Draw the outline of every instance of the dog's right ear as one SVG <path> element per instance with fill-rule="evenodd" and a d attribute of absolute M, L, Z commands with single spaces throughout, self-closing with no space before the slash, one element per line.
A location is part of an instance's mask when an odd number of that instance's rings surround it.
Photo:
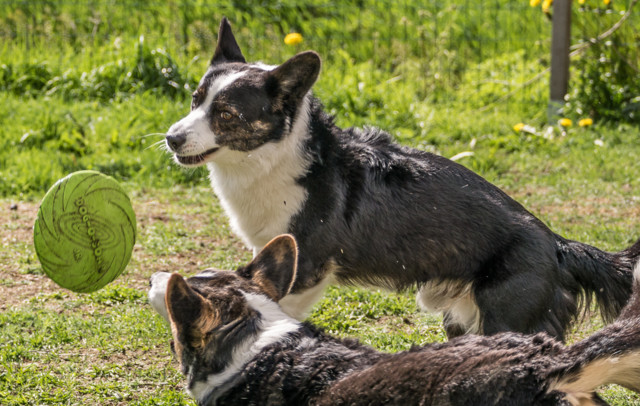
<path fill-rule="evenodd" d="M 226 17 L 223 17 L 219 30 L 217 47 L 210 62 L 211 65 L 228 62 L 237 62 L 246 63 L 246 60 L 243 55 L 232 31 L 231 26 Z"/>
<path fill-rule="evenodd" d="M 292 288 L 296 278 L 298 255 L 297 243 L 292 235 L 285 234 L 273 238 L 256 256 L 247 266 L 238 269 L 238 273 L 245 278 L 250 279 L 255 283 L 261 287 L 264 292 L 276 302 L 289 293 Z"/>
<path fill-rule="evenodd" d="M 181 342 L 189 343 L 196 348 L 201 344 L 204 329 L 216 323 L 215 313 L 210 304 L 199 294 L 189 286 L 182 276 L 175 272 L 169 279 L 165 296 L 168 314 L 172 327 L 178 335 L 177 339 Z"/>
<path fill-rule="evenodd" d="M 297 106 L 317 80 L 321 67 L 321 58 L 315 51 L 304 51 L 292 57 L 276 68 L 266 73 L 267 77 L 267 87 L 275 101 L 273 105 L 278 109 L 288 104 Z"/>

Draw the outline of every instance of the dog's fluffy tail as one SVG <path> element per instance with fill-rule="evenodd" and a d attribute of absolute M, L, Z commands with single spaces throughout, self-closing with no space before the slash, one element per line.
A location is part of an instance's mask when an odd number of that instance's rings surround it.
<path fill-rule="evenodd" d="M 629 299 L 632 291 L 633 279 L 633 269 L 640 259 L 640 240 L 630 247 L 622 251 L 613 253 L 605 252 L 589 245 L 560 238 L 558 242 L 558 259 L 560 263 L 572 276 L 579 286 L 576 293 L 583 296 L 585 309 L 587 310 L 594 295 L 604 321 L 608 323 L 615 319 Z"/>
<path fill-rule="evenodd" d="M 578 400 L 572 404 L 580 404 L 581 399 L 590 399 L 592 391 L 600 386 L 608 384 L 617 384 L 640 393 L 640 263 L 634 270 L 633 294 L 615 322 L 587 338 L 571 346 L 567 349 L 565 361 L 555 372 L 555 378 L 549 389 L 567 393 L 568 398 Z"/>

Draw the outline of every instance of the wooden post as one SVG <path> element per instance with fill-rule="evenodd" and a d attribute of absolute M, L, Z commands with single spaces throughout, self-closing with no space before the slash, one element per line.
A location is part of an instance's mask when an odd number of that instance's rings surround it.
<path fill-rule="evenodd" d="M 564 99 L 568 89 L 569 73 L 569 54 L 571 31 L 571 0 L 555 0 L 553 4 L 552 31 L 551 58 L 550 85 L 550 98 L 548 108 L 548 120 L 550 124 L 556 121 L 558 117 L 560 108 L 564 105 Z"/>

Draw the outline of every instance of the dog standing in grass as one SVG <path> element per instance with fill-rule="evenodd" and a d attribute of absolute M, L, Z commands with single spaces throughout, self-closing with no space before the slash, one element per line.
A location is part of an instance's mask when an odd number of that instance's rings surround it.
<path fill-rule="evenodd" d="M 419 305 L 428 310 L 444 312 L 444 325 L 449 338 L 467 333 L 494 334 L 503 331 L 530 333 L 544 331 L 561 340 L 569 324 L 594 295 L 606 322 L 615 318 L 631 294 L 632 270 L 640 255 L 640 241 L 622 251 L 610 254 L 588 245 L 566 239 L 558 235 L 501 190 L 473 172 L 447 158 L 394 144 L 390 135 L 378 129 L 338 128 L 310 92 L 320 72 L 321 59 L 315 52 L 301 52 L 277 67 L 246 62 L 226 18 L 220 26 L 217 46 L 210 65 L 193 96 L 190 113 L 170 127 L 165 142 L 179 164 L 189 167 L 208 165 L 211 183 L 229 218 L 233 230 L 257 253 L 271 238 L 282 233 L 292 233 L 298 241 L 300 254 L 299 272 L 289 295 L 280 301 L 282 308 L 294 318 L 302 319 L 327 286 L 335 281 L 401 289 L 417 285 Z"/>
<path fill-rule="evenodd" d="M 295 240 L 287 234 L 273 240 L 248 264 L 235 272 L 208 270 L 186 280 L 177 274 L 157 273 L 152 275 L 149 302 L 171 325 L 175 354 L 187 379 L 187 388 L 199 405 L 332 405 L 475 405 L 540 405 L 589 406 L 606 404 L 594 391 L 598 386 L 615 383 L 640 392 L 640 265 L 636 271 L 635 293 L 617 321 L 589 337 L 569 347 L 543 333 L 528 335 L 510 332 L 496 334 L 490 337 L 471 335 L 455 338 L 446 343 L 429 345 L 394 354 L 381 353 L 354 340 L 333 338 L 307 323 L 302 323 L 285 314 L 277 303 L 295 286 L 297 257 Z"/>

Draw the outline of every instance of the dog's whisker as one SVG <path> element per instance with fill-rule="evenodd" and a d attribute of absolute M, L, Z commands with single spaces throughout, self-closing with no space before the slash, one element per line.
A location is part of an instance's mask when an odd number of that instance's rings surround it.
<path fill-rule="evenodd" d="M 168 135 L 165 133 L 150 133 L 143 135 L 136 137 L 137 138 L 146 138 L 152 136 L 161 136 L 165 137 Z"/>
<path fill-rule="evenodd" d="M 148 149 L 154 148 L 157 150 L 163 150 L 168 152 L 169 151 L 165 141 L 164 139 L 153 143 L 154 144 L 149 145 L 145 150 L 150 150 Z"/>

